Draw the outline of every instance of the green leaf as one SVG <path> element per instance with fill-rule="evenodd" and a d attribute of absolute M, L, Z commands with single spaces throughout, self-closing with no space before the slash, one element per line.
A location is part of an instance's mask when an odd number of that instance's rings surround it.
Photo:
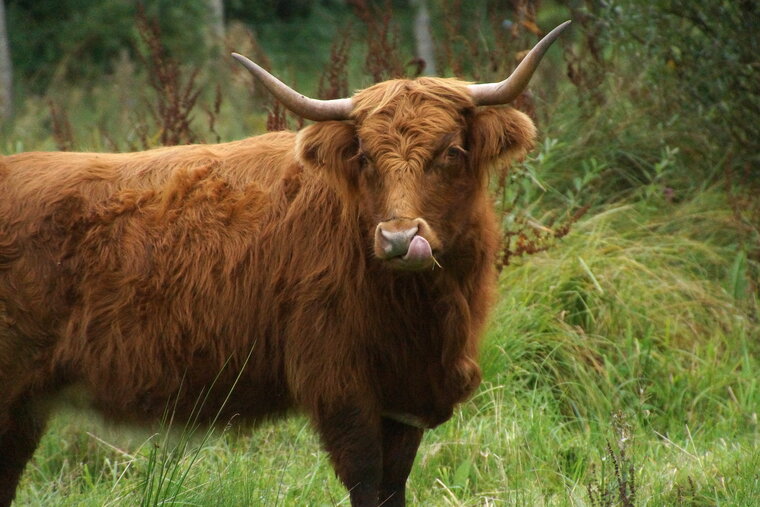
<path fill-rule="evenodd" d="M 466 488 L 470 474 L 472 463 L 470 459 L 467 459 L 460 464 L 457 468 L 454 474 L 452 487 L 457 488 Z"/>
<path fill-rule="evenodd" d="M 746 252 L 740 250 L 737 254 L 730 270 L 729 277 L 729 292 L 735 299 L 740 300 L 746 299 L 748 293 L 747 268 L 747 259 Z"/>

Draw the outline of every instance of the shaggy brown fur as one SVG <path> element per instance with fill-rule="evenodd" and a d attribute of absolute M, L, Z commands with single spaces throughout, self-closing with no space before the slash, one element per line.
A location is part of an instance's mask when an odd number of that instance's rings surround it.
<path fill-rule="evenodd" d="M 209 421 L 221 408 L 224 421 L 236 414 L 253 422 L 299 409 L 310 417 L 355 505 L 403 505 L 405 483 L 424 429 L 443 423 L 480 382 L 476 350 L 493 294 L 497 230 L 486 187 L 489 167 L 524 152 L 533 143 L 534 127 L 526 116 L 510 108 L 475 108 L 462 81 L 422 78 L 384 82 L 357 93 L 351 121 L 314 123 L 297 133 L 273 133 L 225 144 L 172 147 L 131 154 L 30 153 L 0 157 L 0 505 L 10 504 L 20 475 L 37 444 L 46 420 L 45 402 L 70 384 L 85 387 L 95 408 L 114 420 L 138 422 L 156 420 L 169 406 L 177 418 L 191 416 L 198 400 L 205 398 L 200 416 Z M 416 223 L 440 266 L 407 265 L 399 258 L 385 258 L 378 246 L 378 223 L 394 230 Z"/>

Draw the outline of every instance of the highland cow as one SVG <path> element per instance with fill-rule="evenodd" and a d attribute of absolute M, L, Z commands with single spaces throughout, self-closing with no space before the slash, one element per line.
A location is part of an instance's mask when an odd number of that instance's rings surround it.
<path fill-rule="evenodd" d="M 473 85 L 453 79 L 423 78 L 382 82 L 345 99 L 318 101 L 298 94 L 243 57 L 235 55 L 288 109 L 316 122 L 297 132 L 271 133 L 225 144 L 170 147 L 129 154 L 63 153 L 24 153 L 0 158 L 0 505 L 10 505 L 19 479 L 43 432 L 50 401 L 71 385 L 87 392 L 93 408 L 110 420 L 139 423 L 159 419 L 169 407 L 175 419 L 260 421 L 299 410 L 311 420 L 354 506 L 404 505 L 405 484 L 424 430 L 442 424 L 479 384 L 478 345 L 493 297 L 499 233 L 488 191 L 489 169 L 527 152 L 536 133 L 528 116 L 508 107 L 483 107 L 510 103 L 525 88 L 541 57 L 566 23 L 539 43 L 505 82 Z"/>

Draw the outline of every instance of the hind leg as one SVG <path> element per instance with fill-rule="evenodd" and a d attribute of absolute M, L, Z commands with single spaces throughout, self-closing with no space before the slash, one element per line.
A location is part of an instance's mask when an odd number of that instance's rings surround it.
<path fill-rule="evenodd" d="M 32 403 L 26 399 L 12 405 L 9 410 L 0 413 L 0 507 L 9 506 L 14 497 L 19 480 L 26 464 L 31 458 L 44 431 L 46 417 L 35 410 Z"/>

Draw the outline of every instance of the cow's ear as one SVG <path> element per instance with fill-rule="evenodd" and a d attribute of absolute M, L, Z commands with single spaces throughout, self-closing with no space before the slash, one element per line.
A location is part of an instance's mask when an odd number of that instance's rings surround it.
<path fill-rule="evenodd" d="M 357 186 L 359 166 L 359 146 L 353 122 L 343 121 L 323 121 L 306 127 L 298 132 L 296 139 L 296 155 L 300 163 L 324 172 L 330 181 L 335 185 L 337 190 L 351 192 Z"/>
<path fill-rule="evenodd" d="M 533 148 L 535 142 L 536 130 L 532 120 L 525 114 L 515 109 L 508 107 L 491 107 L 478 109 L 469 119 L 469 151 L 472 155 L 472 164 L 475 169 L 481 171 L 488 171 L 492 168 L 508 164 L 511 160 L 523 158 L 527 152 Z"/>

